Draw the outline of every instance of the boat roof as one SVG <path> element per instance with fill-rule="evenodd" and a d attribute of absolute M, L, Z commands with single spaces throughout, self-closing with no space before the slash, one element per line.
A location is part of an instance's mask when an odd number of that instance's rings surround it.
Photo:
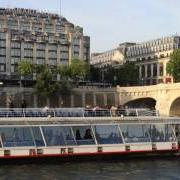
<path fill-rule="evenodd" d="M 43 125 L 84 125 L 89 124 L 87 125 L 102 124 L 152 124 L 156 123 L 175 124 L 180 124 L 180 117 L 161 117 L 157 111 L 151 110 L 145 108 L 137 109 L 126 109 L 112 110 L 99 108 L 94 109 L 76 108 L 50 108 L 46 107 L 44 108 L 34 108 L 18 109 L 0 108 L 0 126 L 6 125 L 4 126 L 13 125 Z"/>
<path fill-rule="evenodd" d="M 37 125 L 41 126 L 42 125 L 86 125 L 105 124 L 155 124 L 159 123 L 168 124 L 180 124 L 180 118 L 178 117 L 145 117 L 141 116 L 143 117 L 82 117 L 45 117 L 47 118 L 42 117 L 34 118 L 30 117 L 26 118 L 22 117 L 21 118 L 17 117 L 4 118 L 0 118 L 0 124 L 1 126 L 6 125 L 6 126 L 11 125 Z"/>

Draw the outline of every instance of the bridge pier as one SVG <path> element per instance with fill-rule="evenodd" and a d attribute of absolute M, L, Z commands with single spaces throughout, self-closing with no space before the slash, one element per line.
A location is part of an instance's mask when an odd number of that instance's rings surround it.
<path fill-rule="evenodd" d="M 166 102 L 168 101 L 164 102 L 166 101 L 158 101 L 156 104 L 155 108 L 156 108 L 157 111 L 158 109 L 160 116 L 169 116 L 170 109 L 170 105 Z"/>

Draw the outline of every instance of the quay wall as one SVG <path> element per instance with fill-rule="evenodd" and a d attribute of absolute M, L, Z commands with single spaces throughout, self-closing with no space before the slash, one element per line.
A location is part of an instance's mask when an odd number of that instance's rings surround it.
<path fill-rule="evenodd" d="M 112 105 L 115 106 L 121 105 L 128 106 L 136 108 L 141 106 L 142 107 L 146 107 L 147 104 L 151 104 L 151 107 L 160 111 L 160 115 L 167 116 L 171 115 L 174 116 L 180 116 L 180 83 L 174 83 L 170 84 L 161 84 L 149 86 L 119 87 L 121 86 L 104 88 L 105 87 L 94 87 L 84 86 L 77 88 L 73 89 L 69 95 L 63 96 L 59 95 L 51 98 L 43 98 L 35 94 L 34 89 L 30 88 L 6 87 L 1 87 L 0 92 L 0 107 L 8 107 L 8 104 L 7 104 L 9 97 L 12 97 L 14 103 L 14 107 L 21 107 L 21 100 L 25 99 L 27 103 L 27 107 L 42 107 L 46 106 L 53 107 L 78 107 L 95 106 L 99 106 L 103 107 Z"/>

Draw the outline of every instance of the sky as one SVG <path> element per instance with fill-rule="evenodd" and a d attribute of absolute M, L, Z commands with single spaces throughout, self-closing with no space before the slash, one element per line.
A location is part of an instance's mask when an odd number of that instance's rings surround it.
<path fill-rule="evenodd" d="M 76 25 L 82 26 L 84 29 L 84 34 L 91 37 L 91 52 L 101 52 L 115 48 L 121 43 L 126 42 L 140 42 L 153 39 L 160 38 L 166 36 L 178 34 L 180 35 L 180 13 L 179 9 L 180 5 L 180 0 L 61 0 L 61 4 L 59 0 L 0 0 L 0 6 L 5 7 L 16 8 L 14 7 L 23 8 L 30 8 L 40 10 L 44 10 L 50 12 L 56 12 L 60 13 L 60 8 L 63 16 Z"/>

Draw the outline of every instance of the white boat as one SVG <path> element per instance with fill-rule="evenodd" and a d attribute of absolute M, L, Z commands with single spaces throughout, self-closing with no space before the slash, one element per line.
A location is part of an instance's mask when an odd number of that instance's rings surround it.
<path fill-rule="evenodd" d="M 38 109 L 0 109 L 0 162 L 4 160 L 6 161 L 15 159 L 15 160 L 45 160 L 50 158 L 54 158 L 60 160 L 69 160 L 85 158 L 103 158 L 115 156 L 116 157 L 125 157 L 131 155 L 145 156 L 148 155 L 166 155 L 164 154 L 178 155 L 179 150 L 178 141 L 178 128 L 180 123 L 180 119 L 171 117 L 147 116 L 148 113 L 138 113 L 138 110 L 135 110 L 136 114 L 140 114 L 143 116 L 111 116 L 111 112 L 109 110 L 93 111 L 89 110 L 87 111 L 81 108 L 75 108 L 73 109 L 46 109 L 46 111 Z"/>

